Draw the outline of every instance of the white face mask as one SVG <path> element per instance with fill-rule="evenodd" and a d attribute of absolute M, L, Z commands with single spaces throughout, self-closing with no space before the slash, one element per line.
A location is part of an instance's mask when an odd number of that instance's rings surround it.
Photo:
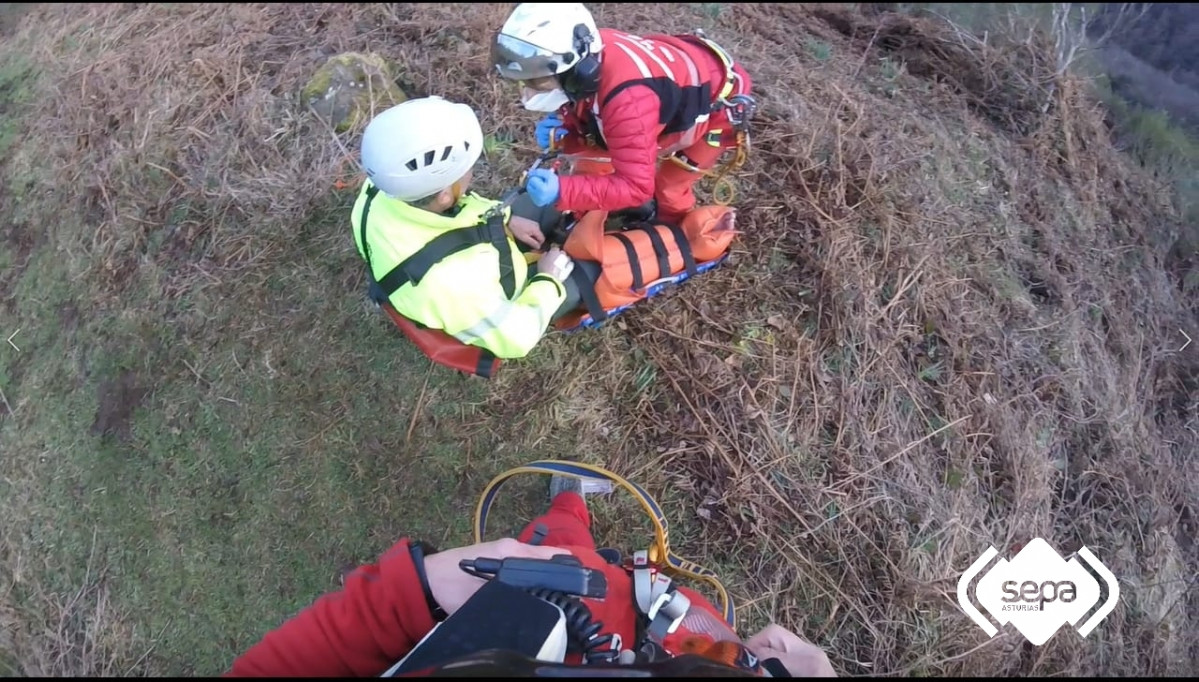
<path fill-rule="evenodd" d="M 521 92 L 521 101 L 526 110 L 538 112 L 554 112 L 570 101 L 568 96 L 561 88 L 546 92 L 537 91 L 524 87 Z"/>

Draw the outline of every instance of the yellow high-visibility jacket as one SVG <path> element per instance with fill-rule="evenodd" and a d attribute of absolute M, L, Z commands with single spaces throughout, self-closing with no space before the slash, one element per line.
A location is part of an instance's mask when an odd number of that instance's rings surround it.
<path fill-rule="evenodd" d="M 428 254 L 438 249 L 428 247 L 435 239 L 464 228 L 477 228 L 486 223 L 485 214 L 498 203 L 470 193 L 463 196 L 452 215 L 432 213 L 387 196 L 366 180 L 350 216 L 356 245 L 396 312 L 424 326 L 442 330 L 462 342 L 487 349 L 498 358 L 524 358 L 544 335 L 552 316 L 567 298 L 563 283 L 543 272 L 530 278 L 524 257 L 508 231 L 492 232 L 492 240 L 459 244 L 460 249 L 430 263 Z M 396 270 L 410 271 L 397 265 L 423 260 L 427 268 L 417 283 L 404 276 L 388 278 Z M 511 210 L 505 208 L 502 225 L 506 226 Z M 456 236 L 473 234 L 468 230 Z"/>

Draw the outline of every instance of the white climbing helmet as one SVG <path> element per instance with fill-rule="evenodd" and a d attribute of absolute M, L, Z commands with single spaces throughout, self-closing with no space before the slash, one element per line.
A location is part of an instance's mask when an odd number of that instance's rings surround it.
<path fill-rule="evenodd" d="M 590 54 L 597 54 L 603 49 L 603 43 L 594 19 L 582 3 L 522 3 L 515 8 L 498 33 L 492 49 L 493 63 L 501 76 L 508 79 L 526 81 L 556 75 L 569 70 Z"/>
<path fill-rule="evenodd" d="M 451 186 L 472 168 L 482 153 L 483 135 L 477 116 L 471 107 L 465 104 L 451 102 L 437 96 L 406 100 L 378 114 L 368 125 L 362 138 L 361 161 L 369 180 L 389 197 L 408 202 L 429 197 Z"/>

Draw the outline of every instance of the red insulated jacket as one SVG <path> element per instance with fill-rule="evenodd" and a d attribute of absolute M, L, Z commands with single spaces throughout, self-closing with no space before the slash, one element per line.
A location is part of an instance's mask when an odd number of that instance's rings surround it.
<path fill-rule="evenodd" d="M 600 54 L 599 92 L 568 106 L 562 122 L 572 138 L 590 137 L 609 151 L 614 173 L 603 176 L 565 176 L 560 179 L 560 196 L 555 208 L 565 211 L 618 210 L 641 205 L 653 197 L 658 156 L 688 147 L 697 135 L 706 131 L 709 108 L 729 77 L 724 64 L 710 48 L 683 36 L 652 35 L 644 38 L 611 29 L 599 29 L 605 46 Z"/>
<path fill-rule="evenodd" d="M 401 540 L 375 564 L 362 567 L 346 578 L 343 590 L 323 596 L 312 605 L 268 634 L 233 663 L 229 676 L 278 677 L 318 676 L 331 677 L 377 677 L 412 649 L 434 626 L 406 540 Z"/>
<path fill-rule="evenodd" d="M 314 604 L 270 633 L 236 660 L 226 676 L 281 677 L 377 677 L 406 655 L 434 626 L 406 541 L 402 539 L 374 565 L 365 566 L 347 577 L 343 591 L 323 596 Z M 606 600 L 585 600 L 596 619 L 604 624 L 601 634 L 620 633 L 624 642 L 634 642 L 637 619 L 630 576 L 624 569 L 608 564 L 593 548 L 559 544 L 589 567 L 603 569 L 609 588 Z M 662 642 L 670 650 L 689 650 L 698 639 L 709 642 L 707 635 L 695 635 L 682 627 Z M 719 611 L 702 596 L 687 587 L 678 588 L 697 605 L 719 619 Z"/>

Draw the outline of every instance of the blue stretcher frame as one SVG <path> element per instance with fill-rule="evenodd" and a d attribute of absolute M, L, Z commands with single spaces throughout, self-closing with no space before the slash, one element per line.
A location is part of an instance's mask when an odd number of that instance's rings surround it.
<path fill-rule="evenodd" d="M 578 324 L 570 328 L 558 330 L 562 334 L 573 334 L 588 329 L 598 329 L 620 314 L 636 306 L 666 290 L 687 281 L 693 276 L 684 270 L 676 275 L 654 281 L 647 286 L 647 293 L 645 297 L 630 303 L 607 310 L 608 318 L 603 321 L 596 321 L 589 312 L 583 316 Z M 720 257 L 706 262 L 697 264 L 695 275 L 703 274 L 717 267 L 726 261 L 730 252 L 726 250 Z"/>

